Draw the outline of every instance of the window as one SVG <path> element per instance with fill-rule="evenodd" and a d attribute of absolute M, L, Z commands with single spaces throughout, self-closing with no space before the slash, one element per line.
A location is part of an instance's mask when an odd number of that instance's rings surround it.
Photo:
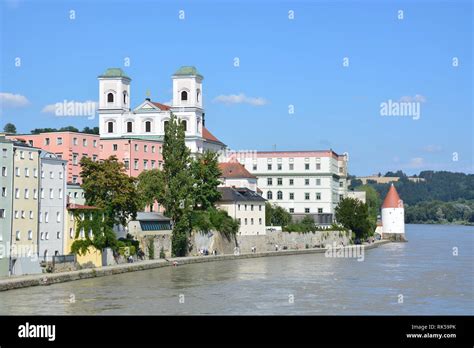
<path fill-rule="evenodd" d="M 29 189 L 24 189 L 24 197 L 25 199 L 29 199 Z"/>
<path fill-rule="evenodd" d="M 316 185 L 319 186 L 321 185 L 321 179 L 316 179 Z"/>
<path fill-rule="evenodd" d="M 7 188 L 6 187 L 2 187 L 2 197 L 6 197 L 7 195 Z"/>
<path fill-rule="evenodd" d="M 267 199 L 269 200 L 273 199 L 272 191 L 268 191 L 267 194 Z"/>
<path fill-rule="evenodd" d="M 309 163 L 305 163 L 305 170 L 309 170 Z"/>
<path fill-rule="evenodd" d="M 339 183 L 339 187 L 343 188 L 344 186 L 344 185 L 343 181 L 340 181 Z"/>
<path fill-rule="evenodd" d="M 83 141 L 82 142 L 84 147 L 87 147 L 87 139 L 83 139 Z"/>
<path fill-rule="evenodd" d="M 57 235 L 57 239 L 60 239 L 61 234 L 58 230 Z"/>
<path fill-rule="evenodd" d="M 108 93 L 107 96 L 107 102 L 109 103 L 113 103 L 114 101 L 114 97 L 113 93 Z"/>
<path fill-rule="evenodd" d="M 278 164 L 277 165 L 277 170 L 282 170 L 282 164 L 280 163 Z"/>
<path fill-rule="evenodd" d="M 321 168 L 321 164 L 320 163 L 316 163 L 316 170 L 320 170 Z"/>
<path fill-rule="evenodd" d="M 6 158 L 7 156 L 7 151 L 8 153 L 7 149 L 3 148 L 2 151 L 3 157 Z"/>
<path fill-rule="evenodd" d="M 183 101 L 187 101 L 188 99 L 188 93 L 186 91 L 182 91 L 181 94 L 181 100 Z"/>
<path fill-rule="evenodd" d="M 97 155 L 93 155 L 92 158 L 94 162 L 96 162 L 98 157 Z"/>
<path fill-rule="evenodd" d="M 128 171 L 129 167 L 129 163 L 130 165 L 129 160 L 124 160 L 124 165 L 126 170 L 127 169 Z"/>
<path fill-rule="evenodd" d="M 73 156 L 73 165 L 77 165 L 78 163 L 78 154 L 74 153 Z"/>
<path fill-rule="evenodd" d="M 257 164 L 253 164 L 253 171 L 256 171 L 257 169 Z"/>
<path fill-rule="evenodd" d="M 259 225 L 262 225 L 262 218 L 259 218 Z"/>
<path fill-rule="evenodd" d="M 272 178 L 267 178 L 267 185 L 270 186 L 272 185 Z"/>
<path fill-rule="evenodd" d="M 93 147 L 96 148 L 97 146 L 97 140 L 93 140 Z"/>
<path fill-rule="evenodd" d="M 5 209 L 0 209 L 0 218 L 5 218 Z"/>
<path fill-rule="evenodd" d="M 339 200 L 340 202 L 343 198 L 343 195 L 339 195 Z"/>
<path fill-rule="evenodd" d="M 63 144 L 63 140 L 62 137 L 58 137 L 56 140 L 56 144 L 58 145 L 62 145 Z"/>
<path fill-rule="evenodd" d="M 151 132 L 151 121 L 146 121 L 145 124 L 145 132 Z"/>
<path fill-rule="evenodd" d="M 29 152 L 29 159 L 32 160 L 33 160 L 33 152 Z"/>
<path fill-rule="evenodd" d="M 40 190 L 40 195 L 43 200 L 44 198 L 44 190 L 42 187 Z"/>
<path fill-rule="evenodd" d="M 255 219 L 251 218 L 251 225 L 254 225 L 254 220 Z"/>
<path fill-rule="evenodd" d="M 278 200 L 282 200 L 283 198 L 283 196 L 282 191 L 278 191 L 277 194 L 277 198 Z"/>
<path fill-rule="evenodd" d="M 33 234 L 31 230 L 29 230 L 28 233 L 28 240 L 32 240 L 33 236 Z"/>
<path fill-rule="evenodd" d="M 319 214 L 323 213 L 323 208 L 318 208 L 318 212 Z"/>
<path fill-rule="evenodd" d="M 16 220 L 17 219 L 19 218 L 19 211 L 15 210 L 14 215 Z"/>
<path fill-rule="evenodd" d="M 15 198 L 17 199 L 21 198 L 20 197 L 19 189 L 17 187 L 15 190 Z"/>
<path fill-rule="evenodd" d="M 153 146 L 155 145 L 151 146 L 151 152 L 154 153 L 155 153 L 155 146 Z"/>
<path fill-rule="evenodd" d="M 184 131 L 187 131 L 187 121 L 185 120 L 184 119 L 181 123 L 182 128 L 183 126 Z"/>
<path fill-rule="evenodd" d="M 49 240 L 49 232 L 46 232 L 45 235 L 45 239 L 48 240 Z"/>
<path fill-rule="evenodd" d="M 134 149 L 137 153 L 139 151 L 139 147 L 138 144 L 136 144 L 134 145 Z"/>
<path fill-rule="evenodd" d="M 238 205 L 238 209 L 240 212 L 241 208 L 241 205 L 239 203 Z"/>
<path fill-rule="evenodd" d="M 134 169 L 137 170 L 139 169 L 139 163 L 138 159 L 135 159 L 134 162 Z"/>
<path fill-rule="evenodd" d="M 63 173 L 61 170 L 59 173 L 59 179 L 63 179 Z"/>
<path fill-rule="evenodd" d="M 34 214 L 33 211 L 30 211 L 29 214 L 29 218 L 32 220 L 34 218 Z"/>
<path fill-rule="evenodd" d="M 259 211 L 262 211 L 262 205 L 259 205 Z"/>
<path fill-rule="evenodd" d="M 251 211 L 254 211 L 254 206 L 255 205 L 251 204 Z"/>
<path fill-rule="evenodd" d="M 144 145 L 144 152 L 148 152 L 148 146 L 146 145 Z"/>
<path fill-rule="evenodd" d="M 164 129 L 166 130 L 167 127 L 169 123 L 169 121 L 164 121 Z"/>
<path fill-rule="evenodd" d="M 73 176 L 72 179 L 72 183 L 75 183 L 73 184 L 77 183 L 78 180 L 78 176 Z"/>
<path fill-rule="evenodd" d="M 295 164 L 291 163 L 289 165 L 289 170 L 294 170 L 294 165 Z"/>
<path fill-rule="evenodd" d="M 316 193 L 316 200 L 321 200 L 321 193 L 317 192 L 319 193 Z"/>
<path fill-rule="evenodd" d="M 38 193 L 37 189 L 34 189 L 33 192 L 34 195 L 33 196 L 34 199 L 37 199 L 38 197 Z"/>
<path fill-rule="evenodd" d="M 248 219 L 246 217 L 245 219 L 244 222 L 245 220 L 245 225 L 249 224 L 248 223 Z"/>
<path fill-rule="evenodd" d="M 155 160 L 151 160 L 151 168 L 154 169 L 155 169 L 156 163 L 156 161 Z"/>
<path fill-rule="evenodd" d="M 245 207 L 245 211 L 247 211 L 247 204 L 245 204 L 244 207 Z"/>
<path fill-rule="evenodd" d="M 20 231 L 16 231 L 16 235 L 14 236 L 16 236 L 16 240 L 19 241 L 21 236 L 20 233 Z"/>
<path fill-rule="evenodd" d="M 305 208 L 305 213 L 310 213 L 310 208 Z"/>
<path fill-rule="evenodd" d="M 289 184 L 290 186 L 294 185 L 294 179 L 289 179 Z"/>
<path fill-rule="evenodd" d="M 61 222 L 61 217 L 60 212 L 57 212 L 56 215 L 56 222 Z"/>
<path fill-rule="evenodd" d="M 25 212 L 23 209 L 21 212 L 21 218 L 24 219 L 25 219 Z"/>
<path fill-rule="evenodd" d="M 282 178 L 277 178 L 277 185 L 280 186 L 282 185 Z"/>
<path fill-rule="evenodd" d="M 45 178 L 45 175 L 43 170 L 41 170 L 41 178 Z"/>
<path fill-rule="evenodd" d="M 7 168 L 6 167 L 2 167 L 2 176 L 5 177 L 7 176 Z"/>
<path fill-rule="evenodd" d="M 267 164 L 267 168 L 268 170 L 272 170 L 272 164 Z"/>
<path fill-rule="evenodd" d="M 54 190 L 52 189 L 50 189 L 50 194 L 49 195 L 50 199 L 53 199 L 54 197 Z"/>
<path fill-rule="evenodd" d="M 124 90 L 123 95 L 123 103 L 126 104 L 127 103 L 126 101 L 127 97 L 126 99 L 127 95 L 127 94 Z"/>
<path fill-rule="evenodd" d="M 294 193 L 289 193 L 289 198 L 290 200 L 294 200 Z"/>
<path fill-rule="evenodd" d="M 45 212 L 44 216 L 45 214 L 45 222 L 48 223 L 49 221 L 49 213 L 47 212 Z"/>
<path fill-rule="evenodd" d="M 52 170 L 50 173 L 50 178 L 53 179 L 54 179 L 54 173 Z"/>
<path fill-rule="evenodd" d="M 78 141 L 76 140 L 78 140 L 75 136 L 73 139 L 73 145 L 78 145 Z"/>
<path fill-rule="evenodd" d="M 20 169 L 21 168 L 17 167 L 15 169 L 15 174 L 18 178 L 20 175 Z"/>
<path fill-rule="evenodd" d="M 118 145 L 117 144 L 113 144 L 113 151 L 117 151 L 118 149 Z"/>
<path fill-rule="evenodd" d="M 196 92 L 196 101 L 199 102 L 200 96 L 200 92 L 199 88 Z"/>
<path fill-rule="evenodd" d="M 50 143 L 50 139 L 49 138 L 45 138 L 45 143 L 44 141 L 45 145 L 49 145 Z"/>
<path fill-rule="evenodd" d="M 289 213 L 294 213 L 294 208 L 289 208 Z"/>
<path fill-rule="evenodd" d="M 61 189 L 59 189 L 59 199 L 62 199 L 63 197 L 63 190 Z"/>
<path fill-rule="evenodd" d="M 74 238 L 73 229 L 74 228 L 70 228 L 69 231 L 69 235 L 71 239 Z"/>
<path fill-rule="evenodd" d="M 114 123 L 111 121 L 110 121 L 107 123 L 108 133 L 113 133 L 114 131 Z"/>
<path fill-rule="evenodd" d="M 24 152 L 22 151 L 20 151 L 20 158 L 23 159 L 24 159 Z"/>
<path fill-rule="evenodd" d="M 36 179 L 38 176 L 38 169 L 36 168 L 33 169 L 33 174 Z"/>
<path fill-rule="evenodd" d="M 143 162 L 143 166 L 145 170 L 148 169 L 148 160 L 144 160 Z"/>
<path fill-rule="evenodd" d="M 309 185 L 310 180 L 309 179 L 305 179 L 305 185 Z"/>
<path fill-rule="evenodd" d="M 305 200 L 309 200 L 310 198 L 310 193 L 305 193 Z"/>

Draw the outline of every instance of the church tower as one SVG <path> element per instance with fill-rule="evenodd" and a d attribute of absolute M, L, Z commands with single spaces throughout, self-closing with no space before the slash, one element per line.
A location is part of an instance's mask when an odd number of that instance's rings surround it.
<path fill-rule="evenodd" d="M 194 66 L 183 66 L 174 73 L 172 77 L 173 83 L 173 98 L 171 110 L 180 120 L 185 129 L 185 133 L 187 138 L 201 139 L 203 132 L 203 120 L 204 114 L 202 93 L 202 83 L 203 77 Z M 186 142 L 193 152 L 203 152 L 203 144 L 202 140 Z"/>
<path fill-rule="evenodd" d="M 396 241 L 406 241 L 405 237 L 405 233 L 404 210 L 403 201 L 401 200 L 395 187 L 392 183 L 382 205 L 382 239 L 392 239 Z"/>
<path fill-rule="evenodd" d="M 104 74 L 99 76 L 99 107 L 100 111 L 123 112 L 130 110 L 130 85 L 131 79 L 127 76 L 125 74 L 121 68 L 109 68 Z"/>

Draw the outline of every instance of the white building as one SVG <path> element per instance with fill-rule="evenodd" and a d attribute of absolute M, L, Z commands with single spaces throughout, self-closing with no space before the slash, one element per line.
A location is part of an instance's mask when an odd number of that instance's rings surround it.
<path fill-rule="evenodd" d="M 254 156 L 240 160 L 247 170 L 258 178 L 257 185 L 262 192 L 262 196 L 270 202 L 281 206 L 289 211 L 297 219 L 309 214 L 313 216 L 316 223 L 329 224 L 333 221 L 333 216 L 335 209 L 341 198 L 347 196 L 347 159 L 345 155 L 339 155 L 330 149 L 326 151 L 285 151 L 259 152 Z"/>
<path fill-rule="evenodd" d="M 52 261 L 52 256 L 64 254 L 65 243 L 64 238 L 66 205 L 67 197 L 66 184 L 67 178 L 66 169 L 67 161 L 59 159 L 55 154 L 43 151 L 42 150 L 40 158 L 40 204 L 38 245 L 39 243 L 39 253 L 40 261 Z"/>
<path fill-rule="evenodd" d="M 232 218 L 237 220 L 240 224 L 238 235 L 263 235 L 266 233 L 265 224 L 265 199 L 255 192 L 245 187 L 241 188 L 231 187 L 218 187 L 218 189 L 221 194 L 221 198 L 217 204 L 218 208 L 226 211 Z"/>
<path fill-rule="evenodd" d="M 225 145 L 212 135 L 205 127 L 205 114 L 203 106 L 203 77 L 195 67 L 183 66 L 172 76 L 173 86 L 173 98 L 171 106 L 152 101 L 148 98 L 138 106 L 132 109 L 130 104 L 131 86 L 131 79 L 119 68 L 108 69 L 103 75 L 99 76 L 99 103 L 100 135 L 102 139 L 121 138 L 133 138 L 163 141 L 165 125 L 169 121 L 171 112 L 178 117 L 185 129 L 186 144 L 193 154 L 201 153 L 207 150 L 219 151 L 225 149 Z"/>
<path fill-rule="evenodd" d="M 233 187 L 242 188 L 247 188 L 254 192 L 258 192 L 257 183 L 257 177 L 249 172 L 243 165 L 237 162 L 227 162 L 225 163 L 219 163 L 219 168 L 222 173 L 220 179 L 222 183 L 221 186 Z"/>
<path fill-rule="evenodd" d="M 404 207 L 403 202 L 400 198 L 393 183 L 392 183 L 382 205 L 381 213 L 382 223 L 382 238 L 387 239 L 394 238 L 399 241 L 405 241 Z"/>

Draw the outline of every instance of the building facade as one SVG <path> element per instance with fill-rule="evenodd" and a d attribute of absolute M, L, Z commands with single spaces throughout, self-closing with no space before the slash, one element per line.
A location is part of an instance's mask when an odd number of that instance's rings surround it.
<path fill-rule="evenodd" d="M 39 240 L 39 253 L 40 261 L 52 261 L 53 256 L 64 255 L 64 241 L 65 219 L 67 195 L 66 186 L 66 172 L 67 161 L 59 159 L 55 154 L 44 151 L 42 151 L 40 158 L 41 175 L 40 184 Z"/>
<path fill-rule="evenodd" d="M 0 135 L 0 147 L 1 151 L 0 158 L 0 166 L 1 170 L 0 183 L 1 194 L 0 195 L 0 277 L 7 276 L 10 274 L 10 250 L 12 225 L 13 203 L 13 176 L 14 172 L 13 161 L 13 142 L 5 139 L 5 136 Z"/>
<path fill-rule="evenodd" d="M 247 170 L 258 178 L 257 185 L 262 192 L 263 197 L 271 203 L 281 206 L 287 210 L 297 218 L 310 214 L 314 217 L 316 223 L 327 224 L 332 223 L 335 209 L 341 198 L 347 196 L 347 159 L 345 155 L 339 155 L 330 149 L 326 151 L 287 151 L 257 152 L 256 156 L 240 159 Z"/>
<path fill-rule="evenodd" d="M 38 237 L 40 193 L 40 154 L 41 150 L 18 142 L 14 142 L 13 147 L 13 208 L 12 206 L 13 214 L 11 230 L 12 235 L 11 240 L 11 274 L 16 275 L 38 273 L 42 272 L 38 261 Z"/>
<path fill-rule="evenodd" d="M 247 188 L 254 192 L 258 192 L 257 181 L 257 177 L 249 172 L 243 165 L 237 162 L 228 162 L 224 163 L 219 163 L 219 168 L 221 172 L 221 186 L 243 188 Z"/>

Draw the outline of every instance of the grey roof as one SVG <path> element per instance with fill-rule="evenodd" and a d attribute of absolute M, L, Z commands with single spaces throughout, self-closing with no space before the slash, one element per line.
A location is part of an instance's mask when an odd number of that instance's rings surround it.
<path fill-rule="evenodd" d="M 155 212 L 138 212 L 137 215 L 136 220 L 139 221 L 170 221 L 170 218 L 166 217 L 163 215 L 159 213 Z"/>
<path fill-rule="evenodd" d="M 262 202 L 267 201 L 257 193 L 247 188 L 223 187 L 218 187 L 219 192 L 221 193 L 221 197 L 220 201 L 223 202 L 251 201 Z"/>

